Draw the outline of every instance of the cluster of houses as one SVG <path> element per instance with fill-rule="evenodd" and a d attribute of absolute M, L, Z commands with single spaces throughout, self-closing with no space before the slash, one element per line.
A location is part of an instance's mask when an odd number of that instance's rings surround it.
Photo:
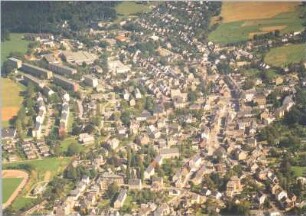
<path fill-rule="evenodd" d="M 49 95 L 53 94 L 48 84 L 57 85 L 68 91 L 80 93 L 78 99 L 74 100 L 81 130 L 78 136 L 79 145 L 98 143 L 97 151 L 102 150 L 103 154 L 90 160 L 83 160 L 77 157 L 72 161 L 73 166 L 83 166 L 89 170 L 94 169 L 97 173 L 94 178 L 83 177 L 64 200 L 58 200 L 52 212 L 57 215 L 69 215 L 77 212 L 90 215 L 105 214 L 118 214 L 124 206 L 131 190 L 140 190 L 147 188 L 153 192 L 167 195 L 170 200 L 167 204 L 153 200 L 139 205 L 135 212 L 142 215 L 196 214 L 194 204 L 200 205 L 210 199 L 214 204 L 206 208 L 218 212 L 230 200 L 241 202 L 240 195 L 250 186 L 247 182 L 251 176 L 260 186 L 269 181 L 269 190 L 260 189 L 253 194 L 244 198 L 252 203 L 252 209 L 262 209 L 266 201 L 270 201 L 280 209 L 287 211 L 296 206 L 297 197 L 282 188 L 273 170 L 267 168 L 267 158 L 269 149 L 262 143 L 257 142 L 256 135 L 260 129 L 285 115 L 294 106 L 295 86 L 299 81 L 291 77 L 278 76 L 272 79 L 273 87 L 267 86 L 261 78 L 256 78 L 253 89 L 243 90 L 247 78 L 236 71 L 255 62 L 260 70 L 268 71 L 272 67 L 255 59 L 251 51 L 252 45 L 237 47 L 220 47 L 211 42 L 203 43 L 196 38 L 195 31 L 205 27 L 205 15 L 209 10 L 209 3 L 199 2 L 167 2 L 164 7 L 155 7 L 149 17 L 142 16 L 134 20 L 124 21 L 120 26 L 132 23 L 140 28 L 132 33 L 141 42 L 153 41 L 161 44 L 156 53 L 148 57 L 139 50 L 117 49 L 115 43 L 125 42 L 134 44 L 129 31 L 117 31 L 111 39 L 107 31 L 90 29 L 89 34 L 102 37 L 94 42 L 95 46 L 85 51 L 83 44 L 76 40 L 62 40 L 62 45 L 75 48 L 78 52 L 66 51 L 60 52 L 58 56 L 65 60 L 70 66 L 61 63 L 52 55 L 48 54 L 43 57 L 48 63 L 47 68 L 42 68 L 11 57 L 8 62 L 22 74 L 25 82 L 32 82 Z M 23 142 L 21 146 L 28 159 L 50 156 L 50 151 L 47 145 L 40 142 Z M 67 134 L 71 100 L 69 94 L 63 94 L 62 99 L 58 134 L 62 137 Z M 32 135 L 39 140 L 43 137 L 42 126 L 47 112 L 43 97 L 40 93 L 37 100 L 38 113 Z M 204 179 L 217 174 L 221 179 L 238 164 L 242 171 L 234 173 L 222 188 L 211 187 Z M 127 177 L 127 148 L 131 149 L 145 165 L 142 178 L 137 168 L 129 167 L 132 174 Z M 104 69 L 95 64 L 102 47 L 96 46 L 102 41 L 107 41 L 109 45 L 105 48 L 112 55 L 108 59 L 108 73 L 103 73 Z M 99 204 L 105 197 L 105 192 L 113 182 L 121 188 L 107 210 L 100 209 Z M 40 41 L 43 46 L 53 46 L 54 40 L 50 35 L 40 34 L 27 34 L 28 39 Z M 275 89 L 286 94 L 278 108 L 272 105 L 269 97 Z M 74 76 L 78 74 L 77 67 L 85 65 L 90 65 L 90 73 L 77 80 Z M 169 176 L 160 176 L 159 172 L 168 162 L 173 162 L 173 173 Z M 221 74 L 218 67 L 227 62 L 237 73 Z M 17 130 L 7 129 L 1 132 L 7 140 L 14 139 Z M 94 127 L 97 133 L 84 130 L 96 116 L 98 122 Z M 127 111 L 131 111 L 127 123 L 123 121 L 122 114 Z M 147 161 L 146 150 L 150 147 L 154 155 Z M 6 151 L 14 152 L 14 145 L 5 145 Z M 190 95 L 194 92 L 198 93 L 194 99 Z M 205 94 L 202 88 L 203 84 L 207 88 Z M 85 86 L 91 88 L 80 88 L 79 84 Z"/>

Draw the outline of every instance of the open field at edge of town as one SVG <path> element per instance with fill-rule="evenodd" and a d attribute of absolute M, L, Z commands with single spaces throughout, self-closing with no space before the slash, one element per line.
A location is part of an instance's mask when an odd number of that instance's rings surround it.
<path fill-rule="evenodd" d="M 2 120 L 1 124 L 4 128 L 5 127 L 9 125 L 9 120 L 15 116 L 19 110 L 20 106 L 22 102 L 23 98 L 21 95 L 22 91 L 24 90 L 24 86 L 9 79 L 5 78 L 0 78 L 1 101 L 1 120 Z"/>
<path fill-rule="evenodd" d="M 115 7 L 116 11 L 118 15 L 117 21 L 120 21 L 125 18 L 132 15 L 136 15 L 137 13 L 141 13 L 146 12 L 150 10 L 150 5 L 152 4 L 141 4 L 139 1 L 138 3 L 134 2 L 130 2 L 126 1 L 128 2 L 122 2 Z"/>
<path fill-rule="evenodd" d="M 10 35 L 10 39 L 9 41 L 1 42 L 1 66 L 3 62 L 4 62 L 11 52 L 17 52 L 26 53 L 28 47 L 29 41 L 23 40 L 22 39 L 23 34 L 19 33 L 11 33 Z"/>
<path fill-rule="evenodd" d="M 224 2 L 222 5 L 221 17 L 223 18 L 223 23 L 236 22 L 234 21 L 254 20 L 271 18 L 281 13 L 287 12 L 296 10 L 295 9 L 295 7 L 299 4 L 296 2 L 277 2 L 279 3 L 271 2 Z"/>
<path fill-rule="evenodd" d="M 291 63 L 298 63 L 302 60 L 306 60 L 306 44 L 295 44 L 293 45 L 283 46 L 281 47 L 273 48 L 266 54 L 264 59 L 266 63 L 273 66 L 277 66 L 282 67 L 280 66 L 285 66 Z"/>
<path fill-rule="evenodd" d="M 209 36 L 209 40 L 219 43 L 224 44 L 245 41 L 250 38 L 251 38 L 256 34 L 261 34 L 273 31 L 278 30 L 282 33 L 286 33 L 294 31 L 299 31 L 303 28 L 302 21 L 299 17 L 301 10 L 298 5 L 298 3 L 289 3 L 287 2 L 277 3 L 278 7 L 276 7 L 276 3 L 271 4 L 269 3 L 257 3 L 250 2 L 246 3 L 238 3 L 243 6 L 238 6 L 234 7 L 237 3 L 227 3 L 223 5 L 221 12 L 222 21 L 221 21 L 216 29 Z M 248 10 L 244 9 L 244 12 L 242 12 L 244 7 L 249 7 L 250 3 L 252 10 Z M 263 7 L 268 8 L 263 11 Z M 249 14 L 245 14 L 250 11 L 250 16 Z"/>

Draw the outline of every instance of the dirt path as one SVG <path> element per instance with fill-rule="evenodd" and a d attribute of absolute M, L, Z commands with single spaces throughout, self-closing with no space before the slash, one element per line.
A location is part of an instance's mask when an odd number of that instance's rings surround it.
<path fill-rule="evenodd" d="M 10 205 L 22 190 L 23 188 L 26 184 L 28 180 L 29 176 L 27 172 L 20 170 L 3 170 L 2 173 L 2 178 L 23 178 L 22 182 L 19 185 L 16 189 L 11 195 L 7 201 L 7 202 L 3 204 L 3 209 L 4 209 Z"/>

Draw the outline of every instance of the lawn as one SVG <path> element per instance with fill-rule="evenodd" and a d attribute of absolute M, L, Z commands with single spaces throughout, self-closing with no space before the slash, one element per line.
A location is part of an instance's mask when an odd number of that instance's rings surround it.
<path fill-rule="evenodd" d="M 9 120 L 16 115 L 19 110 L 20 106 L 22 102 L 23 98 L 21 94 L 25 89 L 26 88 L 22 85 L 11 80 L 7 78 L 0 78 L 1 101 L 1 102 L 1 120 L 2 120 L 1 124 L 4 128 L 5 127 L 9 126 Z"/>
<path fill-rule="evenodd" d="M 306 177 L 306 167 L 296 166 L 292 166 L 291 168 L 294 173 L 297 177 Z"/>
<path fill-rule="evenodd" d="M 150 5 L 152 4 L 146 3 L 148 4 L 144 4 L 140 2 L 123 1 L 116 6 L 115 9 L 117 13 L 118 17 L 117 21 L 120 21 L 129 16 L 136 15 L 139 13 L 142 13 L 150 11 Z"/>
<path fill-rule="evenodd" d="M 71 158 L 67 157 L 61 158 L 53 158 L 49 157 L 51 158 L 47 158 L 40 160 L 32 160 L 19 162 L 9 163 L 3 164 L 3 169 L 17 168 L 19 166 L 17 165 L 25 164 L 30 165 L 34 168 L 33 169 L 30 175 L 30 179 L 29 182 L 22 191 L 22 193 L 18 196 L 17 197 L 12 204 L 12 208 L 16 210 L 19 210 L 24 207 L 28 205 L 32 205 L 32 203 L 36 200 L 32 198 L 27 198 L 26 196 L 30 191 L 31 188 L 37 183 L 41 181 L 51 180 L 53 177 L 61 173 L 62 173 L 69 163 L 71 159 Z"/>
<path fill-rule="evenodd" d="M 22 39 L 23 34 L 17 33 L 11 33 L 10 35 L 10 39 L 9 41 L 1 42 L 1 66 L 3 62 L 4 62 L 11 52 L 17 52 L 26 53 L 28 47 L 29 41 L 23 40 Z"/>
<path fill-rule="evenodd" d="M 4 203 L 8 200 L 11 195 L 16 189 L 22 181 L 22 178 L 3 178 L 2 181 L 2 187 L 3 189 L 2 194 L 3 198 L 2 203 Z"/>
<path fill-rule="evenodd" d="M 301 61 L 306 59 L 306 48 L 305 44 L 295 44 L 293 45 L 283 46 L 281 47 L 273 48 L 266 54 L 264 59 L 267 64 L 280 67 L 285 66 L 291 63 L 297 63 Z"/>
<path fill-rule="evenodd" d="M 78 140 L 77 142 L 76 137 L 69 137 L 67 138 L 62 141 L 61 140 L 60 149 L 62 153 L 65 153 L 66 152 L 68 148 L 71 143 L 78 143 Z"/>
<path fill-rule="evenodd" d="M 244 20 L 240 15 L 236 17 L 234 15 L 230 15 L 223 17 L 223 20 L 214 31 L 210 33 L 209 38 L 211 41 L 223 44 L 233 43 L 247 40 L 251 38 L 256 34 L 261 34 L 273 31 L 278 30 L 282 33 L 287 33 L 293 31 L 299 31 L 303 29 L 302 22 L 298 15 L 302 12 L 302 8 L 294 7 L 290 4 L 287 11 L 283 9 L 274 11 L 270 10 L 270 17 L 267 13 L 265 16 L 259 16 L 256 18 L 255 13 L 252 12 L 249 16 L 245 14 Z M 255 7 L 253 10 L 247 10 L 248 14 L 251 11 L 257 11 Z M 235 10 L 232 10 L 232 13 L 235 13 Z M 234 3 L 237 4 L 242 4 L 240 3 Z M 221 14 L 222 17 L 222 11 Z"/>

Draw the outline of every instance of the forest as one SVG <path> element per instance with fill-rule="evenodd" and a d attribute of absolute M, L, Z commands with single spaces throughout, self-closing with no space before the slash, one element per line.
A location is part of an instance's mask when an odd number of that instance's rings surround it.
<path fill-rule="evenodd" d="M 2 1 L 1 4 L 2 9 L 1 18 L 2 22 L 1 27 L 2 32 L 14 32 L 45 33 L 45 32 L 52 33 L 59 33 L 65 21 L 70 25 L 71 30 L 78 31 L 87 26 L 92 22 L 104 20 L 113 20 L 117 17 L 114 7 L 119 2 L 54 2 L 50 1 L 20 2 L 14 2 Z"/>

